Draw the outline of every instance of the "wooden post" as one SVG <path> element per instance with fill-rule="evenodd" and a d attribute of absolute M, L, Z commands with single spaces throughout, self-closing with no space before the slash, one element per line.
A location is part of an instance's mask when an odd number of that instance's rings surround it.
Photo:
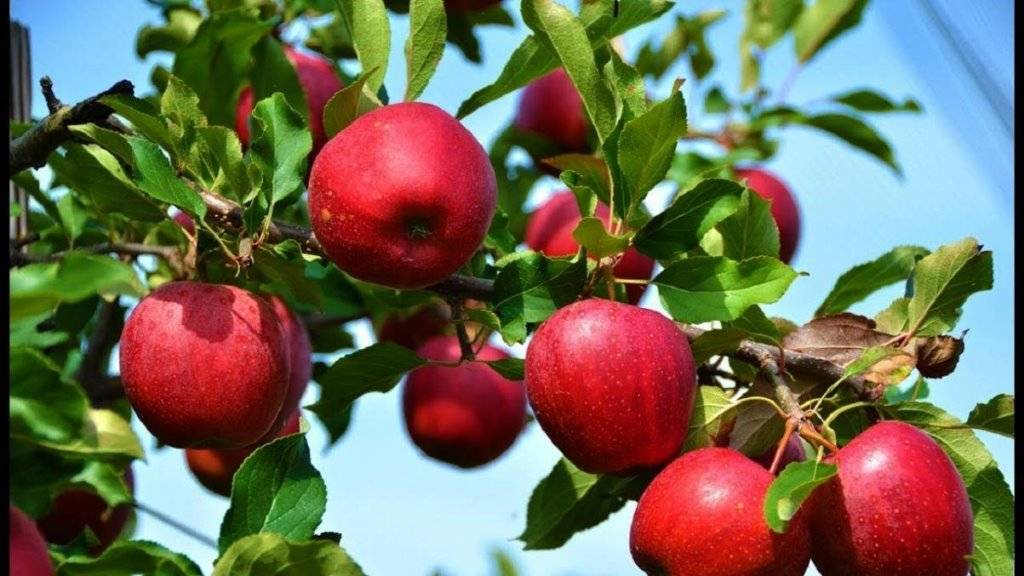
<path fill-rule="evenodd" d="M 31 100 L 32 90 L 29 30 L 16 21 L 10 21 L 10 42 L 11 50 L 10 121 L 15 122 L 27 122 L 31 120 Z M 9 181 L 9 200 L 11 204 L 17 203 L 21 208 L 21 215 L 10 218 L 10 240 L 16 240 L 28 234 L 28 215 L 29 205 L 26 191 Z"/>

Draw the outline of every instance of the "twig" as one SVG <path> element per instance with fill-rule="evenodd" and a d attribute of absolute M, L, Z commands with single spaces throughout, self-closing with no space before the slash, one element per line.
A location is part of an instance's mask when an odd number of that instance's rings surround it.
<path fill-rule="evenodd" d="M 103 123 L 113 111 L 99 101 L 102 97 L 112 94 L 134 95 L 134 87 L 128 80 L 121 80 L 106 90 L 71 107 L 61 104 L 52 91 L 52 82 L 45 76 L 41 81 L 45 98 L 51 113 L 19 137 L 10 142 L 9 161 L 9 170 L 12 175 L 29 167 L 42 168 L 51 153 L 73 136 L 68 126 L 91 123 Z"/>
<path fill-rule="evenodd" d="M 453 296 L 446 299 L 451 310 L 452 321 L 455 327 L 461 353 L 460 361 L 463 362 L 475 360 L 476 355 L 472 347 L 472 344 L 465 327 L 465 315 L 461 298 Z"/>
<path fill-rule="evenodd" d="M 112 243 L 108 242 L 45 255 L 38 255 L 16 252 L 13 247 L 10 254 L 10 263 L 12 267 L 35 263 L 59 261 L 72 252 L 107 253 L 136 256 L 145 255 L 153 255 L 163 258 L 179 276 L 184 275 L 184 264 L 180 252 L 173 246 L 150 245 L 135 243 Z"/>
<path fill-rule="evenodd" d="M 197 531 L 154 509 L 136 501 L 132 503 L 135 508 L 147 514 L 203 544 L 215 550 L 217 549 L 217 542 L 211 538 Z"/>
<path fill-rule="evenodd" d="M 107 387 L 106 366 L 113 348 L 120 338 L 120 330 L 115 327 L 122 312 L 119 303 L 119 297 L 111 301 L 102 303 L 92 331 L 88 338 L 86 348 L 78 372 L 78 377 L 90 398 L 96 396 Z"/>

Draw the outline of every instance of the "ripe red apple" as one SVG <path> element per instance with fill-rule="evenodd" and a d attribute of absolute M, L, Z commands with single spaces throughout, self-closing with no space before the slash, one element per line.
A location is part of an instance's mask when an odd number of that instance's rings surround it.
<path fill-rule="evenodd" d="M 799 510 L 784 534 L 772 533 L 764 518 L 763 503 L 766 492 L 774 477 L 763 468 L 737 451 L 715 446 L 688 452 L 673 462 L 657 475 L 641 496 L 631 525 L 630 548 L 634 561 L 645 572 L 652 575 L 681 576 L 800 576 L 804 574 L 810 559 L 808 528 L 805 513 Z"/>
<path fill-rule="evenodd" d="M 345 272 L 359 279 L 399 289 L 418 289 L 434 284 L 455 272 L 472 257 L 487 233 L 496 205 L 496 178 L 486 153 L 474 136 L 449 114 L 435 106 L 415 101 L 383 106 L 358 118 L 334 137 L 314 161 L 309 186 L 309 207 L 313 230 L 332 261 Z"/>
<path fill-rule="evenodd" d="M 558 147 L 563 152 L 583 152 L 588 149 L 587 134 L 589 125 L 581 97 L 564 69 L 559 68 L 530 83 L 523 91 L 513 124 L 521 131 L 542 137 Z"/>
<path fill-rule="evenodd" d="M 195 234 L 196 230 L 195 224 L 192 218 L 186 213 L 178 210 L 172 217 L 172 219 L 188 232 L 193 235 Z"/>
<path fill-rule="evenodd" d="M 285 399 L 275 422 L 259 442 L 265 442 L 276 437 L 281 428 L 298 412 L 301 399 L 306 389 L 312 373 L 312 345 L 304 323 L 287 305 L 283 300 L 276 296 L 271 296 L 269 301 L 283 330 L 289 353 L 289 375 Z"/>
<path fill-rule="evenodd" d="M 629 474 L 667 463 L 677 455 L 685 439 L 696 387 L 693 358 L 686 337 L 671 320 L 653 311 L 606 300 L 592 299 L 574 303 L 557 311 L 539 327 L 528 347 L 525 365 L 525 377 L 528 399 L 540 426 L 567 458 L 584 471 L 595 473 Z"/>
<path fill-rule="evenodd" d="M 53 576 L 54 570 L 49 557 L 46 544 L 35 523 L 12 503 L 9 507 L 9 574 L 20 576 Z"/>
<path fill-rule="evenodd" d="M 569 190 L 556 193 L 544 204 L 531 214 L 525 232 L 525 243 L 530 249 L 541 252 L 550 257 L 562 257 L 575 255 L 579 249 L 579 245 L 571 234 L 581 219 L 579 208 L 574 195 Z M 649 280 L 654 267 L 654 260 L 642 254 L 634 248 L 629 248 L 623 255 L 613 269 L 616 278 Z M 645 285 L 631 284 L 626 286 L 626 292 L 630 303 L 637 304 L 645 289 Z M 607 205 L 599 202 L 595 215 L 607 225 L 610 218 L 610 212 Z"/>
<path fill-rule="evenodd" d="M 896 421 L 884 421 L 871 426 L 838 451 L 833 460 L 839 469 L 838 475 L 814 491 L 806 504 L 809 509 L 812 538 L 812 560 L 820 572 L 829 576 L 966 576 L 970 564 L 966 558 L 973 550 L 972 510 L 964 484 L 954 465 L 939 445 L 925 433 L 909 424 Z"/>
<path fill-rule="evenodd" d="M 210 491 L 223 496 L 230 496 L 233 477 L 246 458 L 260 446 L 277 438 L 299 433 L 299 420 L 301 410 L 293 410 L 286 424 L 272 437 L 264 439 L 260 442 L 243 448 L 222 450 L 190 448 L 185 450 L 186 461 L 190 470 L 200 483 Z"/>
<path fill-rule="evenodd" d="M 254 294 L 236 287 L 195 282 L 170 282 L 159 287 L 140 302 L 126 322 L 120 342 L 120 372 L 126 395 L 143 424 L 162 442 L 173 447 L 205 447 L 228 448 L 246 446 L 260 439 L 271 427 L 281 410 L 288 390 L 289 352 L 286 336 L 271 305 Z"/>
<path fill-rule="evenodd" d="M 90 549 L 90 554 L 95 556 L 101 554 L 123 531 L 131 512 L 131 505 L 124 504 L 111 508 L 97 493 L 81 489 L 70 489 L 61 493 L 54 499 L 48 512 L 37 520 L 38 527 L 48 542 L 61 545 L 69 543 L 82 533 L 87 526 L 96 536 L 99 543 Z M 130 492 L 134 492 L 133 478 L 130 468 L 125 471 L 124 479 Z"/>
<path fill-rule="evenodd" d="M 462 13 L 480 11 L 484 10 L 496 5 L 500 4 L 501 0 L 444 0 L 444 6 L 447 11 L 458 13 Z"/>
<path fill-rule="evenodd" d="M 736 176 L 738 180 L 746 179 L 748 187 L 763 198 L 771 202 L 771 212 L 779 230 L 780 240 L 780 259 L 786 263 L 790 262 L 797 249 L 800 233 L 801 223 L 799 209 L 794 196 L 787 186 L 777 177 L 768 171 L 757 168 L 735 169 Z"/>
<path fill-rule="evenodd" d="M 424 366 L 416 369 L 408 377 L 403 390 L 403 411 L 407 431 L 415 444 L 430 457 L 464 468 L 473 468 L 492 461 L 502 454 L 514 443 L 525 423 L 525 396 L 522 382 L 506 379 L 481 362 L 468 362 L 456 367 Z M 421 357 L 439 361 L 457 361 L 461 355 L 458 340 L 453 336 L 438 336 L 426 342 L 417 351 Z M 486 344 L 477 355 L 477 360 L 486 361 L 508 358 L 507 353 Z"/>
<path fill-rule="evenodd" d="M 321 56 L 305 54 L 296 50 L 289 46 L 283 46 L 284 53 L 294 67 L 307 102 L 309 115 L 309 125 L 313 140 L 311 155 L 315 157 L 327 140 L 323 125 L 323 110 L 330 98 L 345 86 L 331 63 Z M 254 103 L 253 93 L 250 87 L 245 87 L 240 95 L 236 113 L 236 131 L 243 146 L 248 146 L 250 141 L 250 131 L 249 122 Z"/>
<path fill-rule="evenodd" d="M 806 460 L 806 453 L 798 434 L 794 432 L 788 439 L 776 471 L 777 474 L 784 470 L 787 465 L 793 462 L 798 462 Z M 762 454 L 752 459 L 760 464 L 766 469 L 770 469 L 774 459 L 777 445 L 774 445 Z"/>
<path fill-rule="evenodd" d="M 392 315 L 385 319 L 377 331 L 378 341 L 395 343 L 410 349 L 415 350 L 432 337 L 444 334 L 451 324 L 449 311 L 445 306 L 438 304 L 430 304 L 420 308 L 408 316 Z"/>

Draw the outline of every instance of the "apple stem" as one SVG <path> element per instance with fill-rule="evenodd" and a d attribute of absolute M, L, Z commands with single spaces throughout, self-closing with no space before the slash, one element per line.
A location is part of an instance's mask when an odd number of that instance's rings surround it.
<path fill-rule="evenodd" d="M 791 418 L 786 420 L 783 436 L 777 446 L 772 463 L 769 470 L 772 475 L 775 475 L 786 447 L 792 434 L 798 425 Z"/>
<path fill-rule="evenodd" d="M 456 332 L 460 347 L 461 353 L 460 363 L 475 360 L 476 356 L 473 349 L 472 344 L 465 327 L 465 316 L 461 299 L 454 297 L 447 299 L 451 312 L 452 321 L 455 326 Z"/>

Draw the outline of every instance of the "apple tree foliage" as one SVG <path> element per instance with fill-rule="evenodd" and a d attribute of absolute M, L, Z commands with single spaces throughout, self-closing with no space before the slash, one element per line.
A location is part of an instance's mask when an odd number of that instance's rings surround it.
<path fill-rule="evenodd" d="M 343 437 L 361 395 L 392 390 L 407 372 L 429 361 L 391 342 L 355 350 L 345 322 L 405 312 L 454 294 L 486 302 L 465 317 L 511 343 L 521 343 L 554 311 L 593 291 L 604 261 L 634 246 L 663 267 L 652 280 L 665 311 L 689 328 L 700 381 L 685 451 L 724 442 L 751 456 L 776 446 L 784 429 L 773 391 L 741 348 L 754 342 L 835 367 L 832 373 L 791 370 L 791 390 L 827 442 L 842 445 L 878 418 L 904 420 L 926 431 L 946 450 L 966 483 L 974 514 L 973 575 L 1004 576 L 1013 573 L 1013 496 L 975 429 L 1013 437 L 1013 395 L 983 399 L 963 422 L 927 401 L 929 388 L 953 370 L 964 343 L 952 333 L 969 296 L 992 287 L 992 256 L 972 237 L 934 247 L 900 246 L 849 268 L 803 326 L 764 313 L 801 274 L 779 259 L 779 234 L 765 201 L 736 181 L 734 165 L 770 160 L 789 126 L 824 131 L 901 173 L 895 152 L 869 122 L 871 115 L 920 111 L 919 104 L 855 86 L 801 107 L 761 82 L 760 64 L 767 51 L 792 45 L 799 65 L 808 65 L 861 20 L 866 0 L 747 1 L 741 10 L 687 14 L 667 0 L 590 0 L 576 12 L 552 0 L 510 0 L 481 12 L 446 13 L 440 0 L 146 0 L 162 9 L 163 23 L 144 26 L 137 35 L 137 54 L 171 53 L 172 67 L 154 66 L 147 95 L 113 89 L 97 100 L 115 115 L 68 125 L 43 162 L 54 174 L 47 187 L 27 168 L 10 176 L 33 199 L 26 210 L 31 237 L 12 240 L 10 283 L 10 500 L 31 515 L 42 514 L 57 493 L 70 486 L 86 487 L 113 505 L 132 500 L 120 471 L 146 453 L 130 426 L 131 411 L 106 367 L 130 304 L 164 282 L 191 277 L 280 296 L 306 317 L 316 353 L 348 353 L 313 370 L 320 397 L 308 409 L 334 442 Z M 419 98 L 443 55 L 479 62 L 488 27 L 513 25 L 519 19 L 530 30 L 497 75 L 462 101 L 456 116 L 486 113 L 486 105 L 563 66 L 579 92 L 592 128 L 593 153 L 556 154 L 509 125 L 488 149 L 499 186 L 499 206 L 488 236 L 457 282 L 422 291 L 396 291 L 353 280 L 310 248 L 304 184 L 311 142 L 306 98 L 281 46 L 282 30 L 306 26 L 305 48 L 329 57 L 346 83 L 323 110 L 328 137 L 364 113 L 396 99 Z M 260 447 L 238 470 L 217 543 L 219 555 L 212 574 L 271 574 L 280 566 L 301 563 L 304 574 L 363 575 L 322 521 L 327 496 L 324 482 L 311 463 L 304 431 Z M 520 540 L 527 550 L 556 548 L 637 498 L 651 478 L 586 474 L 562 458 L 533 491 Z M 584 217 L 574 233 L 582 251 L 572 258 L 552 258 L 522 249 L 527 195 L 543 173 L 517 149 L 542 159 L 575 194 Z M 192 560 L 152 542 L 121 540 L 96 559 L 83 554 L 82 542 L 50 547 L 60 574 L 202 574 Z M 782 532 L 803 500 L 836 469 L 817 460 L 789 465 L 769 488 L 764 512 L 771 529 Z M 713 83 L 716 61 L 705 32 L 724 17 L 742 18 L 740 86 Z M 409 13 L 405 86 L 385 86 L 394 13 Z M 686 79 L 705 82 L 704 102 L 686 103 L 677 80 L 667 94 L 649 98 L 645 84 L 662 79 L 682 61 Z M 666 18 L 673 22 L 665 36 L 648 38 L 631 61 L 615 50 L 615 37 Z M 244 150 L 232 127 L 240 91 L 247 85 L 254 90 L 253 145 Z M 871 318 L 846 311 L 879 289 L 904 282 L 906 293 Z M 643 201 L 660 184 L 675 191 L 665 209 L 652 215 Z M 595 198 L 609 205 L 620 226 L 607 229 L 594 215 Z M 492 367 L 509 378 L 522 378 L 522 360 L 493 361 Z M 192 235 L 167 217 L 170 206 L 185 212 L 198 224 Z M 689 126 L 687 110 L 697 105 L 714 129 Z M 14 124 L 12 139 L 31 127 Z"/>

